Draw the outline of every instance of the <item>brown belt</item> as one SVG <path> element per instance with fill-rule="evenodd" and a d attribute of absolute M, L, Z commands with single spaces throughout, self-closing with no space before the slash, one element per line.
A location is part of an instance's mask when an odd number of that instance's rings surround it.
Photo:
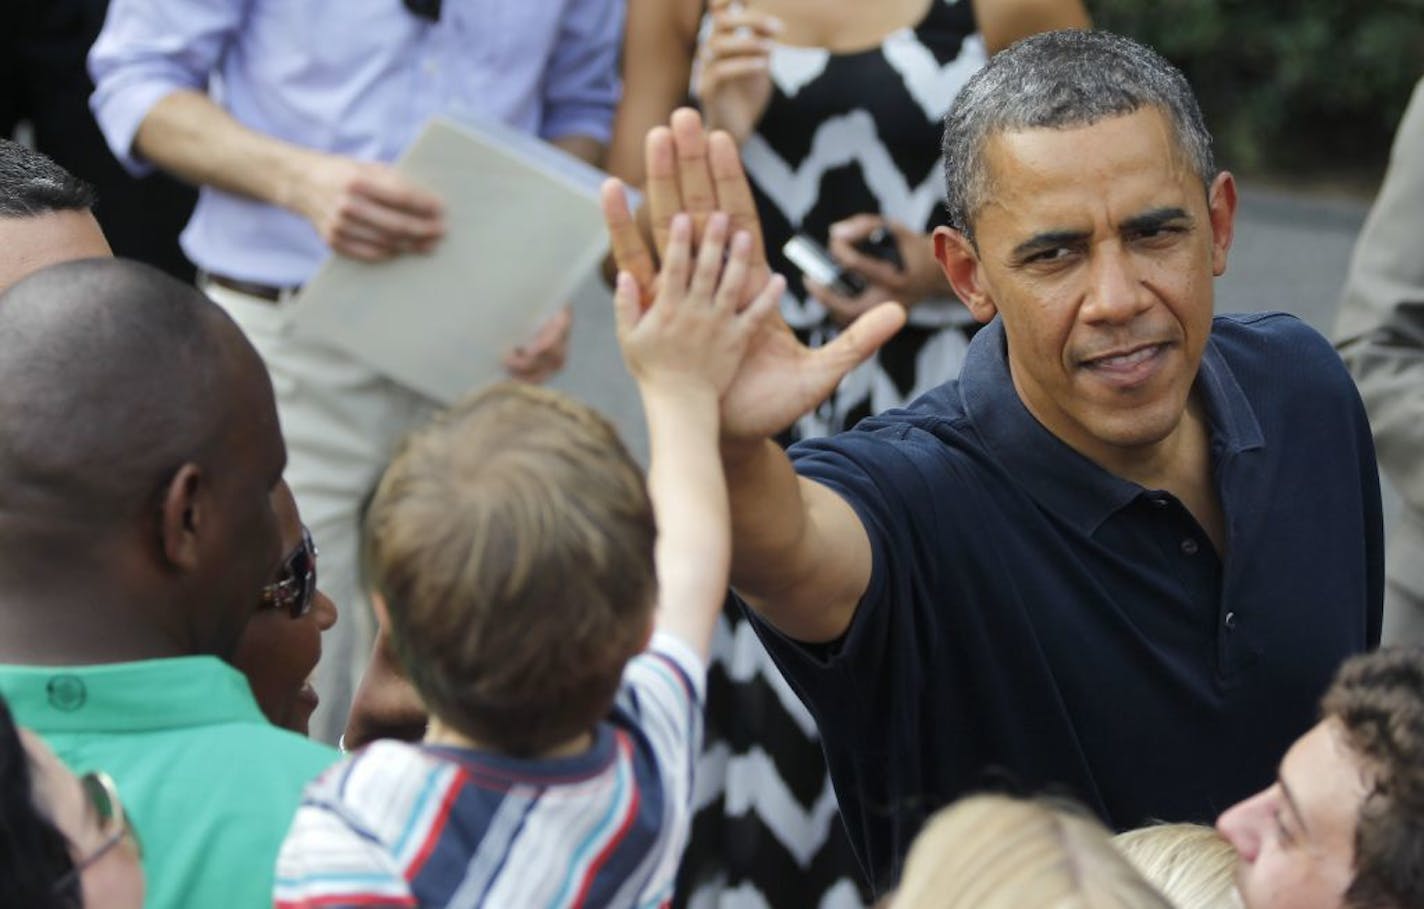
<path fill-rule="evenodd" d="M 202 277 L 216 285 L 239 293 L 265 300 L 272 303 L 277 303 L 299 290 L 300 286 L 286 287 L 279 287 L 241 280 L 209 272 L 204 272 Z"/>

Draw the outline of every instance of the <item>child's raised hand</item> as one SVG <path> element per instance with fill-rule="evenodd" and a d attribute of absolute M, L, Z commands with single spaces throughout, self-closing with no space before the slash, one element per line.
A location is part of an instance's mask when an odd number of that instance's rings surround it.
<path fill-rule="evenodd" d="M 673 218 L 656 297 L 646 313 L 641 310 L 638 284 L 629 273 L 619 272 L 614 297 L 618 339 L 627 368 L 645 391 L 652 387 L 706 389 L 720 398 L 736 375 L 749 341 L 760 320 L 777 305 L 785 287 L 784 279 L 774 275 L 742 312 L 736 310 L 751 270 L 752 236 L 743 230 L 732 236 L 728 253 L 729 219 L 721 212 L 710 215 L 695 263 L 691 257 L 692 221 L 685 213 Z"/>

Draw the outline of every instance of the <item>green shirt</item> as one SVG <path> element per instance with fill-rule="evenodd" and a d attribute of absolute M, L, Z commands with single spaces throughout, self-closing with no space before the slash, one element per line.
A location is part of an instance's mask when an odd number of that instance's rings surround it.
<path fill-rule="evenodd" d="M 261 713 L 243 675 L 214 657 L 188 657 L 82 667 L 37 667 L 0 665 L 0 689 L 19 723 L 41 735 L 75 773 L 104 769 L 113 779 L 142 843 L 148 909 L 240 909 L 271 906 L 276 855 L 300 800 L 304 785 L 339 757 L 334 750 L 271 725 Z"/>

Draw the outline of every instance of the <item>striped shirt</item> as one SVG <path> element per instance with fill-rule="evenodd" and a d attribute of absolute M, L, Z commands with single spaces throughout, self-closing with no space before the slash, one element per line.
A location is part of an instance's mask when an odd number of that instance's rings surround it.
<path fill-rule="evenodd" d="M 552 759 L 520 759 L 487 752 L 385 741 L 375 743 L 323 774 L 309 786 L 278 857 L 275 903 L 279 909 L 346 907 L 656 907 L 668 904 L 690 820 L 694 760 L 701 746 L 705 670 L 699 658 L 676 638 L 658 633 L 647 651 L 629 662 L 611 716 L 597 727 L 593 747 L 577 756 Z"/>

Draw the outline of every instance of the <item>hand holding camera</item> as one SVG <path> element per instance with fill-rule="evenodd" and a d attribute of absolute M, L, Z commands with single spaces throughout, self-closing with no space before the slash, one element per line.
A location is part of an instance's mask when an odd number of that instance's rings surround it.
<path fill-rule="evenodd" d="M 836 321 L 845 324 L 875 305 L 893 299 L 908 308 L 926 297 L 952 295 L 949 286 L 934 258 L 929 238 L 903 225 L 874 214 L 861 214 L 836 223 L 830 228 L 830 247 L 828 251 L 804 234 L 793 238 L 784 249 L 788 258 L 802 270 L 807 290 L 826 307 Z"/>

